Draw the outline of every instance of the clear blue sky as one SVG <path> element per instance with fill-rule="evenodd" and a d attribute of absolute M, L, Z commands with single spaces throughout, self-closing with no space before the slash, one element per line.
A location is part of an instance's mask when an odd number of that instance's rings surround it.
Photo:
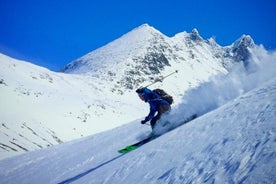
<path fill-rule="evenodd" d="M 185 31 L 190 32 L 193 28 L 197 28 L 202 37 L 205 39 L 212 37 L 216 39 L 217 43 L 223 46 L 229 45 L 237 39 L 243 34 L 249 34 L 254 40 L 256 44 L 263 44 L 267 50 L 276 50 L 276 0 L 270 0 L 165 0 L 141 0 L 137 1 L 125 0 L 10 0 L 0 0 L 0 52 L 15 58 L 26 60 L 55 71 L 61 68 L 73 60 L 114 40 L 138 26 L 142 24 L 147 23 L 160 31 L 167 36 L 172 36 L 177 33 Z"/>

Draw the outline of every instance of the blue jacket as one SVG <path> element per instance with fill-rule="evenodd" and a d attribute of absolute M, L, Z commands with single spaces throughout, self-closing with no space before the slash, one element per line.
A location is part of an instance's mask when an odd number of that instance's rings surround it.
<path fill-rule="evenodd" d="M 147 121 L 151 120 L 154 116 L 155 114 L 158 110 L 161 105 L 171 105 L 165 100 L 164 100 L 156 93 L 147 88 L 143 88 L 141 89 L 136 91 L 138 94 L 143 96 L 145 100 L 145 102 L 148 102 L 150 106 L 150 111 L 148 115 L 145 119 L 145 121 Z"/>

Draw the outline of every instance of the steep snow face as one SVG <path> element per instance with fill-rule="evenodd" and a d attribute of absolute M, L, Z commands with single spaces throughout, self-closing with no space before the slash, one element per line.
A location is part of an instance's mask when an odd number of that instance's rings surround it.
<path fill-rule="evenodd" d="M 1 118 L 0 149 L 0 159 L 25 152 L 39 149 L 100 132 L 117 127 L 133 120 L 146 116 L 148 112 L 148 105 L 141 102 L 134 92 L 137 87 L 147 85 L 178 69 L 178 73 L 167 78 L 161 83 L 154 84 L 151 88 L 162 88 L 174 97 L 174 107 L 183 101 L 183 97 L 188 90 L 199 86 L 218 74 L 223 76 L 233 69 L 235 54 L 231 46 L 224 48 L 218 45 L 213 39 L 204 40 L 195 28 L 192 33 L 182 32 L 171 38 L 164 35 L 149 25 L 144 24 L 103 47 L 96 50 L 67 65 L 63 70 L 67 73 L 56 73 L 30 63 L 13 59 L 1 54 L 0 59 L 0 114 Z M 254 55 L 254 61 L 262 61 L 263 56 Z M 250 55 L 255 52 L 252 47 Z"/>
<path fill-rule="evenodd" d="M 0 172 L 1 182 L 6 183 L 108 183 L 207 183 L 275 183 L 276 151 L 276 77 L 257 88 L 227 103 L 219 108 L 169 132 L 149 143 L 125 155 L 118 155 L 117 150 L 149 135 L 149 127 L 133 122 L 109 131 L 71 142 L 4 160 L 0 161 Z M 177 116 L 171 123 L 183 120 L 181 116 Z M 176 112 L 183 109 L 180 107 L 175 107 Z"/>

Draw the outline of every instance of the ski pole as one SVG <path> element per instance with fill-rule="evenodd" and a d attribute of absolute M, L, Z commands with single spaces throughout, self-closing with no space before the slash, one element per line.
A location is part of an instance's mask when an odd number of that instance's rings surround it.
<path fill-rule="evenodd" d="M 161 82 L 166 78 L 176 73 L 178 73 L 178 70 L 175 70 L 175 71 L 163 77 L 160 78 L 162 79 L 158 79 L 154 81 L 155 82 L 148 84 L 150 85 L 148 85 L 144 87 L 148 87 L 158 82 Z"/>

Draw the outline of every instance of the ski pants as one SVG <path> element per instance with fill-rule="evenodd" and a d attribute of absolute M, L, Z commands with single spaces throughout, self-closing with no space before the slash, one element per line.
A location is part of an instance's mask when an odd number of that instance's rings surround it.
<path fill-rule="evenodd" d="M 171 109 L 170 105 L 160 105 L 158 109 L 158 112 L 156 116 L 154 116 L 150 122 L 152 129 L 156 123 L 156 121 L 160 119 L 163 113 L 164 113 L 170 110 Z"/>

